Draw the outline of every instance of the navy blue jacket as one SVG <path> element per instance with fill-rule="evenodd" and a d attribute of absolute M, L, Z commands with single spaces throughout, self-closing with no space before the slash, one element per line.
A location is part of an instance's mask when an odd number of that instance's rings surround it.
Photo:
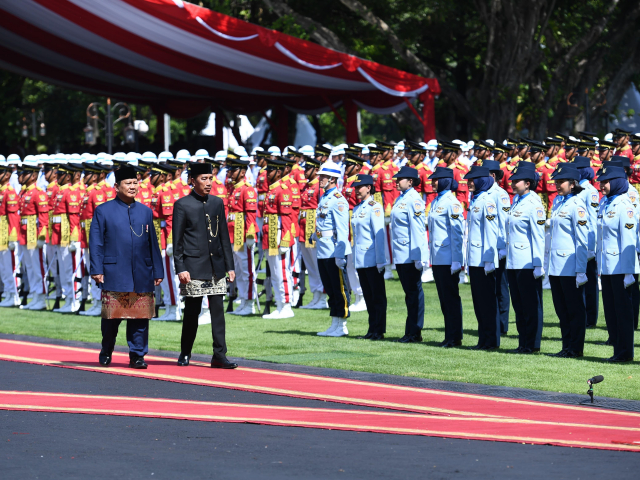
<path fill-rule="evenodd" d="M 151 209 L 138 202 L 127 205 L 117 197 L 101 205 L 96 208 L 91 226 L 89 243 L 91 275 L 104 274 L 104 282 L 100 287 L 106 291 L 146 293 L 155 291 L 154 279 L 164 277 L 161 254 L 153 222 L 153 214 Z"/>

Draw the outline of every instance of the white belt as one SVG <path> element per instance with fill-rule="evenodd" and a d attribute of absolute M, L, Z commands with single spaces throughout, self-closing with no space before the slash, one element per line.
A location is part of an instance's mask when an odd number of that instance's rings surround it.
<path fill-rule="evenodd" d="M 266 194 L 259 194 L 258 196 L 258 200 L 260 201 L 264 201 Z"/>
<path fill-rule="evenodd" d="M 21 219 L 21 225 L 27 225 L 28 223 L 28 219 Z"/>
<path fill-rule="evenodd" d="M 52 217 L 51 222 L 54 224 L 60 224 L 62 220 L 62 217 L 58 216 L 54 216 L 56 217 Z"/>
<path fill-rule="evenodd" d="M 316 233 L 318 237 L 329 237 L 334 235 L 334 231 L 332 230 L 328 230 L 324 231 L 317 231 Z"/>
<path fill-rule="evenodd" d="M 234 221 L 235 219 L 235 214 L 231 213 L 228 216 L 228 221 Z"/>
<path fill-rule="evenodd" d="M 300 214 L 300 218 L 306 218 L 307 212 L 305 211 L 301 211 Z"/>
<path fill-rule="evenodd" d="M 81 228 L 85 228 L 85 222 L 81 222 L 80 224 Z"/>

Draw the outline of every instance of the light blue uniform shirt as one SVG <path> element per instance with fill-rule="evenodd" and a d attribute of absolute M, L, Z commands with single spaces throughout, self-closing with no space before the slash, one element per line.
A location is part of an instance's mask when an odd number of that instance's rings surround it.
<path fill-rule="evenodd" d="M 493 197 L 493 201 L 497 205 L 498 213 L 498 225 L 499 227 L 497 249 L 501 250 L 506 248 L 506 221 L 507 221 L 511 205 L 510 197 L 507 192 L 496 183 L 495 182 L 487 192 L 489 194 Z"/>
<path fill-rule="evenodd" d="M 429 250 L 432 265 L 450 265 L 454 262 L 463 263 L 463 255 L 462 251 L 463 241 L 463 223 L 464 219 L 462 206 L 456 198 L 454 193 L 448 190 L 439 193 L 437 197 L 432 201 L 427 221 L 429 234 Z"/>
<path fill-rule="evenodd" d="M 469 229 L 468 234 L 466 263 L 470 267 L 483 267 L 487 261 L 497 265 L 498 261 L 498 251 L 497 246 L 499 230 L 499 224 L 497 206 L 492 195 L 485 191 L 473 196 L 467 218 L 468 227 Z"/>
<path fill-rule="evenodd" d="M 589 219 L 588 251 L 595 252 L 596 244 L 596 229 L 598 212 L 600 197 L 598 192 L 594 186 L 586 179 L 579 183 L 583 190 L 577 195 L 585 204 Z"/>
<path fill-rule="evenodd" d="M 598 268 L 598 274 L 604 275 L 625 274 L 636 274 L 640 272 L 636 251 L 637 241 L 638 215 L 627 195 L 623 194 L 611 198 L 603 197 L 597 219 L 597 247 L 596 256 Z"/>
<path fill-rule="evenodd" d="M 349 207 L 347 201 L 343 195 L 334 187 L 323 194 L 318 203 L 316 214 L 316 233 L 318 237 L 317 246 L 317 259 L 338 258 L 343 258 L 352 253 L 350 243 L 348 239 L 349 231 Z"/>
<path fill-rule="evenodd" d="M 512 270 L 529 269 L 543 266 L 545 242 L 545 227 L 546 215 L 543 207 L 537 199 L 537 195 L 531 192 L 522 197 L 518 197 L 514 202 L 507 219 L 506 229 L 507 233 L 507 268 Z"/>
<path fill-rule="evenodd" d="M 371 198 L 368 201 L 360 203 L 354 207 L 351 221 L 354 244 L 354 260 L 356 269 L 373 267 L 387 263 L 385 257 L 385 248 L 384 212 L 382 206 Z"/>
<path fill-rule="evenodd" d="M 403 264 L 418 261 L 426 262 L 428 258 L 425 218 L 425 203 L 421 197 L 414 189 L 410 188 L 404 192 L 397 198 L 391 211 L 390 220 L 393 259 L 395 264 Z"/>
<path fill-rule="evenodd" d="M 640 212 L 639 199 L 638 193 L 634 186 L 633 187 L 630 183 L 626 195 L 632 204 L 634 209 L 637 216 L 640 216 Z M 637 236 L 637 244 L 636 249 L 640 254 L 640 237 Z"/>
<path fill-rule="evenodd" d="M 570 194 L 559 199 L 554 205 L 554 210 L 551 216 L 551 240 L 549 254 L 549 276 L 575 276 L 579 273 L 586 273 L 588 250 L 589 219 L 585 204 L 578 196 Z"/>

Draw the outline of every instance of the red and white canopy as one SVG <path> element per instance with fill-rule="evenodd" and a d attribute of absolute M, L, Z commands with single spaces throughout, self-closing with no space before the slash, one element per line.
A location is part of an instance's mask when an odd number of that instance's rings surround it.
<path fill-rule="evenodd" d="M 150 105 L 178 117 L 191 117 L 210 105 L 238 112 L 254 112 L 280 105 L 301 113 L 318 113 L 351 99 L 358 107 L 378 113 L 389 113 L 406 107 L 405 98 L 413 98 L 425 92 L 438 96 L 440 89 L 437 80 L 417 76 L 327 48 L 178 0 L 21 0 L 0 2 L 0 68 L 62 86 Z"/>

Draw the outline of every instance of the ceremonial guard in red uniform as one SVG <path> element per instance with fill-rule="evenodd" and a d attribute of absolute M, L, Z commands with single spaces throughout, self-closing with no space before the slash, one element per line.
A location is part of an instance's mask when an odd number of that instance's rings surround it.
<path fill-rule="evenodd" d="M 19 177 L 22 187 L 19 200 L 19 208 L 21 217 L 19 237 L 20 249 L 19 254 L 25 267 L 23 274 L 28 276 L 29 289 L 33 296 L 32 302 L 20 308 L 31 310 L 46 310 L 45 262 L 43 249 L 49 238 L 48 231 L 49 223 L 47 195 L 45 191 L 36 186 L 39 170 L 38 164 L 28 165 L 24 162 L 21 168 Z"/>
<path fill-rule="evenodd" d="M 18 239 L 18 233 L 20 229 L 19 196 L 10 184 L 9 181 L 12 172 L 9 166 L 0 166 L 0 272 L 4 288 L 4 298 L 0 303 L 0 307 L 15 307 L 20 305 L 15 274 L 16 259 L 15 255 Z"/>

